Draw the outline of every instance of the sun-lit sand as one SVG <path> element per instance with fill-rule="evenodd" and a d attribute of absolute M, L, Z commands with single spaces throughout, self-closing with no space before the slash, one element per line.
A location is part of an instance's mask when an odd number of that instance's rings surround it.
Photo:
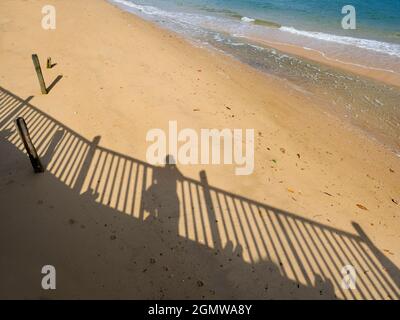
<path fill-rule="evenodd" d="M 0 8 L 0 298 L 138 298 L 149 299 L 186 298 L 256 298 L 260 299 L 283 298 L 398 299 L 400 278 L 400 158 L 326 112 L 324 103 L 284 81 L 261 73 L 224 55 L 194 46 L 184 39 L 102 1 L 31 0 L 27 1 L 1 0 Z M 255 170 L 251 176 L 234 176 L 234 165 L 152 166 L 146 162 L 146 133 L 153 128 L 167 129 L 171 120 L 177 121 L 179 128 L 192 128 L 197 131 L 203 128 L 255 128 Z M 17 116 L 25 116 L 32 138 L 48 170 L 43 174 L 34 175 L 12 123 Z M 48 95 L 41 95 L 31 58 L 34 52 L 39 56 L 47 85 L 58 79 Z M 57 8 L 57 30 L 48 31 L 41 29 L 41 9 L 47 3 Z M 57 291 L 41 290 L 41 267 L 48 264 L 57 269 Z M 347 290 L 342 287 L 342 267 L 354 265 L 357 275 L 357 290 Z M 51 69 L 44 68 L 47 56 L 57 64 Z"/>

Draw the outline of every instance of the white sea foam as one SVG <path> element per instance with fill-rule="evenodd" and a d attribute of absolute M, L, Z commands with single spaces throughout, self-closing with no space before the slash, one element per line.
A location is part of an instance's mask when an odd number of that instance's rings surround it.
<path fill-rule="evenodd" d="M 252 32 L 252 28 L 258 29 L 263 27 L 253 25 L 255 19 L 247 17 L 242 17 L 240 23 L 227 18 L 226 19 L 219 17 L 194 13 L 168 11 L 149 5 L 140 5 L 128 0 L 109 0 L 113 2 L 134 10 L 145 15 L 156 17 L 164 18 L 177 24 L 185 28 L 189 26 L 196 29 L 204 27 L 210 27 L 217 30 L 228 32 L 233 34 L 240 30 L 245 37 L 248 32 Z M 326 41 L 343 45 L 352 46 L 386 55 L 400 58 L 400 44 L 390 43 L 373 40 L 342 36 L 320 32 L 298 30 L 292 27 L 283 26 L 279 28 L 280 31 L 290 33 L 294 35 L 311 38 L 321 41 Z M 246 22 L 245 26 L 241 22 Z"/>
<path fill-rule="evenodd" d="M 241 21 L 245 22 L 250 23 L 255 21 L 255 19 L 246 17 L 242 17 L 241 20 Z"/>
<path fill-rule="evenodd" d="M 163 15 L 167 13 L 166 11 L 163 11 L 153 6 L 145 5 L 139 5 L 127 0 L 111 0 L 112 2 L 121 4 L 127 7 L 135 9 L 145 14 L 152 15 Z"/>
<path fill-rule="evenodd" d="M 364 39 L 345 36 L 341 36 L 319 32 L 314 32 L 298 30 L 292 27 L 287 27 L 283 26 L 279 28 L 282 31 L 287 32 L 298 35 L 316 39 L 326 41 L 338 43 L 346 45 L 350 45 L 369 50 L 393 56 L 400 57 L 400 45 L 398 44 L 382 42 L 374 40 Z"/>
<path fill-rule="evenodd" d="M 145 16 L 151 16 L 157 18 L 161 18 L 180 26 L 181 27 L 186 28 L 190 26 L 193 29 L 199 29 L 198 27 L 211 24 L 218 25 L 218 18 L 212 16 L 193 13 L 183 12 L 168 11 L 160 9 L 156 7 L 148 5 L 140 5 L 128 0 L 109 0 L 112 2 L 121 5 L 127 9 L 128 8 L 132 9 L 140 14 L 142 14 Z"/>

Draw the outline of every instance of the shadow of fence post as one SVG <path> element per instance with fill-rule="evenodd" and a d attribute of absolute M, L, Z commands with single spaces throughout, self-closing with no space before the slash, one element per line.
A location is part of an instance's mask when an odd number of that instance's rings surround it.
<path fill-rule="evenodd" d="M 206 204 L 207 216 L 209 220 L 212 238 L 214 243 L 214 248 L 217 249 L 222 249 L 222 245 L 221 240 L 218 229 L 217 224 L 218 223 L 216 215 L 214 206 L 212 200 L 210 189 L 207 176 L 205 171 L 203 169 L 199 174 L 200 178 L 200 182 L 203 188 L 205 202 Z"/>
<path fill-rule="evenodd" d="M 358 223 L 352 222 L 353 226 L 359 235 L 360 239 L 364 242 L 373 253 L 378 260 L 380 264 L 384 267 L 384 269 L 390 277 L 393 282 L 393 285 L 391 282 L 380 269 L 371 259 L 371 258 L 366 252 L 365 257 L 369 260 L 368 262 L 372 264 L 375 271 L 379 272 L 380 276 L 384 279 L 384 283 L 397 295 L 394 297 L 389 297 L 392 299 L 399 299 L 400 295 L 399 285 L 400 281 L 400 275 L 397 271 L 397 267 L 378 249 L 372 241 L 367 235 Z"/>
<path fill-rule="evenodd" d="M 89 145 L 89 148 L 84 161 L 81 168 L 74 186 L 74 189 L 79 195 L 82 191 L 83 185 L 87 176 L 88 172 L 93 160 L 95 152 L 99 144 L 101 138 L 100 136 L 96 136 Z"/>

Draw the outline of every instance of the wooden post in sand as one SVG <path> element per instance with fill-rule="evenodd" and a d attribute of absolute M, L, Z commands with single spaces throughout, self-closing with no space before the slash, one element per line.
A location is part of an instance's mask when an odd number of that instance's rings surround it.
<path fill-rule="evenodd" d="M 34 64 L 37 75 L 41 89 L 42 94 L 46 94 L 48 93 L 47 90 L 43 76 L 39 60 L 38 56 L 35 54 L 32 55 L 33 64 Z"/>
<path fill-rule="evenodd" d="M 45 170 L 42 164 L 35 148 L 31 140 L 27 126 L 25 121 L 22 117 L 18 117 L 15 121 L 16 128 L 30 159 L 31 163 L 35 173 L 43 173 Z"/>

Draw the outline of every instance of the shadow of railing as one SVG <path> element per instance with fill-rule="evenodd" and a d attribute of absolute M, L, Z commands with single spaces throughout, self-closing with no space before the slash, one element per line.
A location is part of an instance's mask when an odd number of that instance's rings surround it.
<path fill-rule="evenodd" d="M 6 132 L 7 141 L 23 153 L 23 146 L 13 126 L 13 120 L 17 117 L 24 117 L 28 125 L 31 137 L 49 173 L 79 196 L 83 196 L 98 204 L 130 216 L 138 221 L 157 221 L 165 231 L 216 251 L 229 251 L 241 257 L 244 263 L 254 266 L 268 262 L 276 266 L 278 274 L 289 281 L 308 288 L 316 288 L 318 280 L 331 284 L 337 298 L 400 299 L 399 270 L 371 241 L 358 224 L 353 223 L 356 233 L 346 232 L 209 185 L 205 171 L 201 172 L 198 180 L 184 177 L 175 165 L 155 166 L 100 146 L 100 137 L 88 140 L 29 103 L 32 97 L 25 100 L 0 87 L 0 132 Z M 346 290 L 342 285 L 342 268 L 351 264 L 357 272 L 357 290 Z"/>

